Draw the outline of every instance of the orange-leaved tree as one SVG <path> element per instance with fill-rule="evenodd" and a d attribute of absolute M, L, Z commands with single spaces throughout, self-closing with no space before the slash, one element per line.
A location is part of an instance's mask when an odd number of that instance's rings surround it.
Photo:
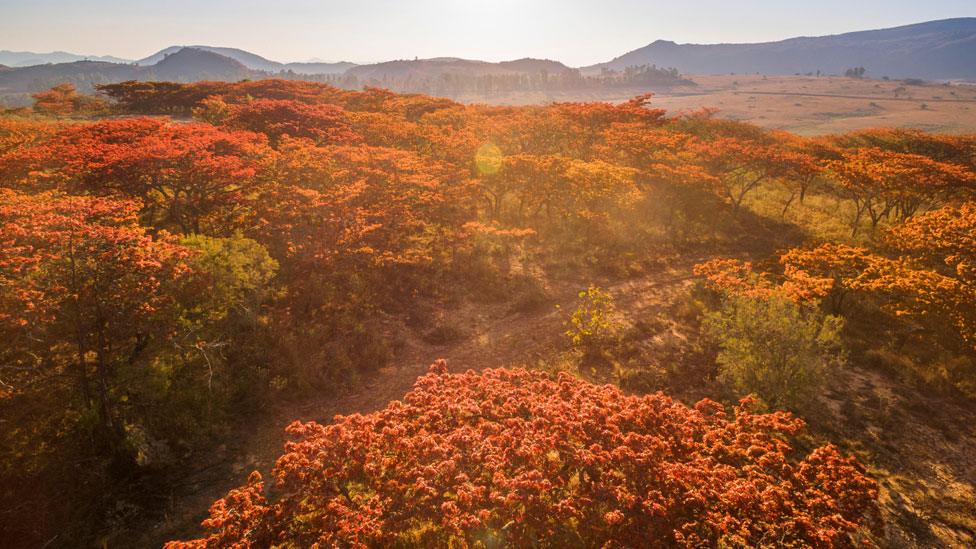
<path fill-rule="evenodd" d="M 178 328 L 175 297 L 189 270 L 186 260 L 193 252 L 177 243 L 176 238 L 164 232 L 151 236 L 137 222 L 138 203 L 104 198 L 67 196 L 48 192 L 29 195 L 0 189 L 0 330 L 6 343 L 1 353 L 4 385 L 9 397 L 28 396 L 40 388 L 51 387 L 52 393 L 70 395 L 61 404 L 64 410 L 87 417 L 94 424 L 94 439 L 110 453 L 123 452 L 124 422 L 118 407 L 126 392 L 125 383 L 146 359 L 148 350 L 173 336 Z"/>
<path fill-rule="evenodd" d="M 288 443 L 274 470 L 279 498 L 266 500 L 260 474 L 213 505 L 204 538 L 168 544 L 169 549 L 240 546 L 311 545 L 360 547 L 402 545 L 435 546 L 487 544 L 505 546 L 751 546 L 773 539 L 779 546 L 836 546 L 851 542 L 849 536 L 867 523 L 878 489 L 854 460 L 825 445 L 802 457 L 787 442 L 804 424 L 786 413 L 755 414 L 746 400 L 729 415 L 720 404 L 705 400 L 690 408 L 662 395 L 632 397 L 611 386 L 595 386 L 563 373 L 556 377 L 523 369 L 450 374 L 439 360 L 406 396 L 374 414 L 339 417 L 329 426 L 294 423 L 288 430 L 297 440 Z"/>
<path fill-rule="evenodd" d="M 228 233 L 247 216 L 269 154 L 265 137 L 251 132 L 222 130 L 207 124 L 172 123 L 150 118 L 130 118 L 67 126 L 56 135 L 38 145 L 10 153 L 0 163 L 0 174 L 36 188 L 54 188 L 69 192 L 137 199 L 143 203 L 143 217 L 146 222 L 161 228 L 192 232 Z"/>
<path fill-rule="evenodd" d="M 267 135 L 273 145 L 277 145 L 281 138 L 286 135 L 295 138 L 307 138 L 323 144 L 355 143 L 362 139 L 352 130 L 345 111 L 340 107 L 328 104 L 309 104 L 292 100 L 276 99 L 260 99 L 241 104 L 229 106 L 221 122 L 231 128 L 258 132 Z"/>

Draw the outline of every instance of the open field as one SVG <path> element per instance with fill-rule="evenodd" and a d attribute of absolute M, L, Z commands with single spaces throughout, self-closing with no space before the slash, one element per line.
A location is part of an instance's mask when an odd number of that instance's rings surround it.
<path fill-rule="evenodd" d="M 976 86 L 964 83 L 940 84 L 907 84 L 901 81 L 891 81 L 837 77 L 738 75 L 706 76 L 688 76 L 698 87 L 683 87 L 657 93 L 652 103 L 673 113 L 709 107 L 718 109 L 721 117 L 748 121 L 767 128 L 785 130 L 805 135 L 818 135 L 878 127 L 912 128 L 941 133 L 976 133 Z M 623 101 L 647 90 L 627 89 L 609 93 L 549 94 L 543 93 L 502 95 L 489 97 L 461 97 L 464 102 L 487 102 L 493 104 L 528 104 L 552 101 Z"/>

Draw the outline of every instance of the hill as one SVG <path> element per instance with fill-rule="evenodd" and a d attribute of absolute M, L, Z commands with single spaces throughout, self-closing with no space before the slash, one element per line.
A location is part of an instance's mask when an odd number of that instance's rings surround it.
<path fill-rule="evenodd" d="M 92 61 L 77 61 L 72 63 L 49 64 L 15 68 L 0 72 L 0 97 L 15 94 L 26 94 L 42 91 L 58 84 L 68 82 L 74 84 L 80 91 L 91 92 L 96 84 L 118 82 L 140 78 L 146 71 L 138 66 Z"/>
<path fill-rule="evenodd" d="M 192 46 L 171 46 L 143 59 L 136 61 L 138 65 L 147 66 L 156 65 L 170 56 L 178 53 L 185 49 L 190 49 L 207 52 L 229 58 L 250 69 L 271 72 L 279 71 L 284 64 L 266 59 L 258 55 L 243 50 L 232 48 L 194 45 Z"/>
<path fill-rule="evenodd" d="M 0 100 L 10 106 L 30 104 L 29 94 L 44 90 L 61 83 L 72 83 L 81 93 L 93 93 L 96 85 L 133 80 L 163 80 L 181 82 L 191 82 L 205 80 L 228 81 L 265 77 L 268 73 L 252 70 L 234 59 L 213 52 L 192 48 L 183 48 L 166 56 L 153 65 L 147 66 L 90 61 L 78 61 L 69 63 L 49 64 L 0 70 Z"/>
<path fill-rule="evenodd" d="M 330 63 L 324 62 L 310 62 L 284 63 L 267 59 L 259 55 L 240 49 L 235 48 L 196 45 L 192 46 L 171 46 L 135 62 L 140 65 L 148 66 L 157 64 L 168 56 L 187 48 L 206 51 L 233 59 L 249 69 L 271 73 L 276 73 L 290 70 L 296 73 L 313 75 L 326 74 L 339 74 L 356 64 L 345 62 Z"/>
<path fill-rule="evenodd" d="M 184 82 L 190 82 L 202 80 L 235 81 L 255 76 L 255 72 L 235 59 L 210 51 L 193 48 L 183 48 L 176 52 L 168 55 L 147 69 L 145 79 Z"/>
<path fill-rule="evenodd" d="M 76 61 L 65 63 L 53 63 L 19 67 L 0 66 L 0 104 L 10 106 L 22 106 L 31 104 L 30 94 L 45 90 L 61 83 L 72 83 L 81 93 L 93 93 L 96 85 L 121 82 L 126 80 L 190 82 L 207 80 L 216 81 L 231 81 L 266 78 L 273 74 L 280 74 L 286 78 L 324 79 L 341 73 L 355 65 L 351 63 L 322 63 L 316 62 L 284 64 L 271 61 L 245 51 L 229 48 L 172 47 L 132 64 L 123 64 L 98 61 Z"/>
<path fill-rule="evenodd" d="M 47 53 L 38 53 L 26 51 L 16 51 L 0 50 L 0 65 L 5 65 L 11 67 L 24 67 L 38 65 L 68 63 L 79 61 L 97 61 L 113 63 L 129 63 L 129 60 L 124 59 L 112 56 L 99 56 L 81 55 L 67 52 L 59 51 Z"/>
<path fill-rule="evenodd" d="M 680 44 L 665 40 L 659 40 L 602 64 L 586 67 L 584 72 L 597 72 L 604 68 L 619 70 L 631 66 L 655 64 L 659 66 L 674 67 L 683 73 L 703 74 L 754 73 L 785 75 L 815 73 L 842 74 L 850 67 L 864 67 L 871 77 L 943 79 L 976 79 L 976 18 L 957 18 L 923 23 L 880 30 L 863 31 L 823 37 L 801 37 L 775 42 L 748 44 Z"/>
<path fill-rule="evenodd" d="M 436 78 L 444 74 L 448 74 L 471 77 L 484 75 L 535 74 L 545 71 L 551 74 L 569 73 L 574 70 L 557 61 L 524 58 L 519 60 L 496 63 L 448 57 L 439 58 L 407 60 L 397 60 L 353 67 L 346 71 L 346 76 L 354 76 L 362 80 L 390 80 Z"/>

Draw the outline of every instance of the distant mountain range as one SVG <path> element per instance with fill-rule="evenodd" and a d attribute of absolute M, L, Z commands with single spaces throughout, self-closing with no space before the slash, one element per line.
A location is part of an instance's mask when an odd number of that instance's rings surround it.
<path fill-rule="evenodd" d="M 16 68 L 0 71 L 0 97 L 7 96 L 7 104 L 25 104 L 29 94 L 47 89 L 61 83 L 72 83 L 82 92 L 91 93 L 97 84 L 112 83 L 130 80 L 162 80 L 184 82 L 208 80 L 236 81 L 241 79 L 267 77 L 268 74 L 252 70 L 234 59 L 208 51 L 190 48 L 184 48 L 149 66 L 92 61 L 79 61 L 55 64 L 47 64 Z"/>
<path fill-rule="evenodd" d="M 145 58 L 131 61 L 109 56 L 94 57 L 62 52 L 46 53 L 0 51 L 0 103 L 29 104 L 31 94 L 68 81 L 82 91 L 91 92 L 97 84 L 133 80 L 168 80 L 179 81 L 260 79 L 274 76 L 324 81 L 348 87 L 383 84 L 395 89 L 446 94 L 462 81 L 475 88 L 498 86 L 501 80 L 522 79 L 505 84 L 511 89 L 545 89 L 553 78 L 558 86 L 595 85 L 591 78 L 600 78 L 608 71 L 624 71 L 630 67 L 651 66 L 676 69 L 683 74 L 757 73 L 779 75 L 815 73 L 842 74 L 849 68 L 864 67 L 869 77 L 941 79 L 976 79 L 976 18 L 957 18 L 886 29 L 810 38 L 806 37 L 756 44 L 681 44 L 660 40 L 604 63 L 576 69 L 553 60 L 523 59 L 496 63 L 447 57 L 396 61 L 362 65 L 345 62 L 280 63 L 240 49 L 208 46 L 171 46 Z M 678 76 L 651 72 L 622 84 L 676 86 Z"/>
<path fill-rule="evenodd" d="M 69 63 L 79 61 L 99 61 L 113 63 L 129 63 L 130 61 L 121 58 L 110 56 L 88 56 L 59 51 L 49 53 L 19 52 L 4 50 L 0 50 L 0 65 L 4 65 L 12 68 L 49 64 Z"/>
<path fill-rule="evenodd" d="M 682 44 L 660 40 L 604 63 L 584 68 L 584 73 L 647 64 L 675 68 L 686 74 L 754 73 L 784 75 L 813 73 L 842 74 L 849 68 L 864 67 L 869 77 L 940 79 L 976 79 L 976 18 L 958 18 L 923 23 L 881 30 L 864 31 L 823 37 L 803 37 L 774 42 L 750 44 L 716 44 L 712 45 Z"/>
<path fill-rule="evenodd" d="M 164 49 L 152 55 L 134 62 L 139 65 L 148 66 L 157 64 L 167 56 L 176 53 L 185 48 L 189 48 L 211 52 L 233 59 L 252 70 L 273 73 L 291 71 L 296 73 L 316 75 L 323 74 L 341 74 L 356 64 L 345 62 L 330 63 L 324 62 L 313 62 L 283 63 L 269 60 L 256 54 L 239 49 L 226 47 L 197 46 L 172 46 Z"/>
<path fill-rule="evenodd" d="M 556 61 L 525 58 L 518 60 L 493 63 L 489 62 L 446 57 L 429 59 L 407 60 L 399 60 L 367 65 L 357 65 L 345 71 L 344 76 L 354 76 L 361 80 L 395 80 L 435 78 L 443 74 L 471 77 L 487 75 L 526 74 L 536 74 L 544 72 L 550 74 L 567 73 L 576 70 Z"/>

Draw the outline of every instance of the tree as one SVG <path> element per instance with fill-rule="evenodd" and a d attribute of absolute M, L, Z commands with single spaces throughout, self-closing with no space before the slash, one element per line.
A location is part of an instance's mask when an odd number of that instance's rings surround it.
<path fill-rule="evenodd" d="M 816 296 L 828 298 L 834 311 L 840 311 L 846 296 L 855 295 L 873 301 L 882 311 L 891 315 L 893 321 L 912 321 L 928 327 L 930 333 L 940 338 L 956 339 L 972 350 L 976 347 L 976 289 L 962 281 L 921 265 L 911 257 L 890 258 L 872 253 L 865 249 L 839 245 L 826 244 L 813 249 L 794 249 L 782 255 L 780 260 L 784 267 L 787 287 Z"/>
<path fill-rule="evenodd" d="M 230 106 L 221 122 L 228 127 L 262 133 L 267 135 L 273 145 L 277 145 L 282 136 L 311 139 L 320 144 L 333 144 L 354 143 L 360 141 L 360 137 L 352 130 L 343 108 L 334 105 L 324 104 L 307 104 L 291 100 L 275 99 L 258 99 L 243 104 Z"/>
<path fill-rule="evenodd" d="M 29 119 L 21 119 L 0 117 L 0 159 L 7 154 L 36 145 L 50 137 L 58 128 L 57 124 Z"/>
<path fill-rule="evenodd" d="M 799 152 L 789 151 L 774 143 L 767 143 L 768 138 L 758 141 L 735 137 L 723 137 L 709 141 L 700 141 L 696 143 L 695 150 L 704 168 L 716 178 L 716 183 L 712 188 L 714 193 L 724 198 L 732 205 L 734 214 L 738 212 L 746 196 L 766 181 L 779 179 L 797 174 L 804 178 L 808 172 L 815 171 L 809 156 Z"/>
<path fill-rule="evenodd" d="M 755 393 L 775 408 L 786 407 L 798 410 L 810 404 L 831 369 L 840 365 L 844 359 L 840 334 L 843 322 L 838 316 L 822 316 L 815 308 L 803 307 L 782 292 L 772 292 L 763 297 L 733 297 L 727 300 L 721 310 L 707 314 L 703 324 L 703 332 L 718 345 L 719 378 L 741 394 Z"/>
<path fill-rule="evenodd" d="M 0 505 L 9 510 L 2 527 L 7 541 L 27 544 L 55 528 L 84 538 L 104 516 L 104 498 L 139 471 L 140 450 L 135 441 L 152 404 L 137 397 L 155 378 L 154 362 L 172 343 L 181 326 L 176 300 L 190 274 L 187 260 L 192 253 L 164 231 L 151 236 L 137 222 L 138 203 L 95 197 L 73 197 L 53 193 L 23 194 L 0 189 L 0 335 L 5 343 L 0 352 L 0 406 L 5 421 L 0 424 L 0 452 L 4 457 L 0 473 Z"/>
<path fill-rule="evenodd" d="M 908 253 L 925 260 L 939 268 L 943 274 L 959 278 L 968 284 L 976 284 L 976 202 L 967 202 L 957 206 L 947 206 L 913 217 L 903 224 L 892 228 L 885 239 L 887 245 L 903 253 Z"/>
<path fill-rule="evenodd" d="M 597 287 L 591 286 L 585 290 L 579 292 L 577 305 L 570 315 L 567 323 L 568 329 L 566 334 L 575 349 L 583 354 L 584 361 L 602 355 L 608 346 L 612 345 L 619 337 L 621 332 L 621 323 L 617 318 L 612 295 Z"/>
<path fill-rule="evenodd" d="M 152 238 L 136 221 L 137 203 L 90 197 L 72 197 L 49 193 L 26 195 L 3 189 L 0 193 L 0 241 L 3 245 L 0 255 L 0 322 L 7 342 L 4 364 L 10 368 L 4 377 L 14 394 L 28 390 L 37 382 L 60 374 L 76 383 L 75 405 L 96 417 L 96 434 L 111 454 L 123 451 L 124 429 L 117 409 L 122 372 L 137 367 L 151 344 L 173 335 L 176 320 L 173 314 L 175 287 L 189 272 L 186 260 L 192 253 L 164 231 Z"/>
<path fill-rule="evenodd" d="M 844 152 L 841 159 L 828 161 L 828 167 L 840 185 L 842 194 L 855 204 L 855 215 L 851 222 L 852 236 L 857 235 L 862 219 L 867 213 L 873 231 L 881 221 L 893 215 L 898 221 L 904 221 L 919 212 L 941 204 L 953 197 L 971 193 L 976 186 L 976 175 L 963 166 L 936 161 L 922 155 L 891 152 L 875 148 L 863 148 Z"/>
<path fill-rule="evenodd" d="M 706 287 L 722 296 L 756 298 L 766 298 L 778 290 L 766 273 L 759 273 L 755 271 L 751 262 L 743 262 L 735 259 L 717 258 L 697 265 L 692 269 L 695 276 L 703 279 Z"/>
<path fill-rule="evenodd" d="M 805 457 L 798 456 L 785 438 L 801 429 L 803 423 L 782 412 L 765 415 L 752 413 L 746 400 L 730 416 L 715 402 L 701 401 L 693 410 L 662 395 L 630 397 L 613 387 L 592 385 L 562 373 L 558 378 L 520 369 L 450 374 L 439 360 L 403 399 L 371 414 L 339 417 L 329 426 L 294 423 L 288 430 L 297 440 L 288 444 L 273 473 L 281 496 L 267 501 L 259 474 L 212 506 L 205 537 L 187 542 L 170 542 L 168 549 L 238 546 L 341 545 L 356 547 L 398 545 L 441 546 L 486 543 L 510 546 L 604 546 L 609 545 L 694 546 L 759 545 L 772 538 L 781 546 L 830 546 L 846 544 L 873 508 L 878 489 L 853 460 L 830 446 L 818 448 Z"/>
<path fill-rule="evenodd" d="M 247 217 L 261 181 L 259 176 L 270 157 L 264 136 L 250 132 L 221 130 L 208 124 L 173 123 L 149 118 L 130 118 L 67 126 L 49 140 L 5 157 L 0 164 L 0 172 L 34 187 L 61 189 L 69 192 L 137 199 L 143 203 L 142 214 L 147 223 L 162 228 L 188 233 L 230 234 Z"/>
<path fill-rule="evenodd" d="M 56 116 L 83 115 L 91 115 L 104 112 L 108 109 L 105 101 L 96 97 L 77 94 L 74 84 L 64 83 L 53 87 L 46 91 L 33 94 L 34 104 L 34 110 L 40 113 Z"/>

